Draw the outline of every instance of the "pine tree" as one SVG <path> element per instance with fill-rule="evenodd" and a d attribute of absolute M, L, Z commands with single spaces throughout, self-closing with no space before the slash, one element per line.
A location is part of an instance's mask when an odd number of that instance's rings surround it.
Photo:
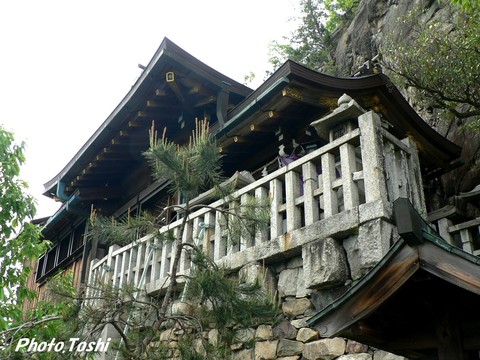
<path fill-rule="evenodd" d="M 272 296 L 264 291 L 260 279 L 254 283 L 246 283 L 230 272 L 220 267 L 210 259 L 193 238 L 183 242 L 186 226 L 191 221 L 189 214 L 209 204 L 191 204 L 191 200 L 207 189 L 215 189 L 217 197 L 224 199 L 226 203 L 238 202 L 232 195 L 232 190 L 224 185 L 221 170 L 221 156 L 214 138 L 209 131 L 208 121 L 197 121 L 188 144 L 177 144 L 168 140 L 165 129 L 160 139 L 153 126 L 150 132 L 150 147 L 145 155 L 152 168 L 153 177 L 169 180 L 171 193 L 185 200 L 184 204 L 168 206 L 163 211 L 177 211 L 182 217 L 181 226 L 174 237 L 170 231 L 159 233 L 158 217 L 145 214 L 137 218 L 128 218 L 121 221 L 115 221 L 93 215 L 90 235 L 108 239 L 124 240 L 150 233 L 162 242 L 174 242 L 175 253 L 173 257 L 167 287 L 164 293 L 155 297 L 148 296 L 143 289 L 127 285 L 120 289 L 106 284 L 96 284 L 94 289 L 89 291 L 80 314 L 83 332 L 98 333 L 108 324 L 114 327 L 122 337 L 118 349 L 124 358 L 135 359 L 144 357 L 164 359 L 173 357 L 172 350 L 162 346 L 152 346 L 163 332 L 172 330 L 172 336 L 179 337 L 178 349 L 183 359 L 224 359 L 228 357 L 231 344 L 235 342 L 235 331 L 266 320 L 272 321 L 277 311 Z M 252 235 L 261 228 L 268 227 L 269 204 L 253 199 L 240 205 L 214 209 L 221 212 L 227 223 L 230 241 L 236 242 L 246 233 Z M 216 347 L 206 341 L 202 335 L 204 329 L 213 326 L 219 333 Z M 179 263 L 183 252 L 193 263 L 188 276 L 179 274 Z M 172 304 L 180 296 L 186 310 L 180 314 L 172 313 Z"/>

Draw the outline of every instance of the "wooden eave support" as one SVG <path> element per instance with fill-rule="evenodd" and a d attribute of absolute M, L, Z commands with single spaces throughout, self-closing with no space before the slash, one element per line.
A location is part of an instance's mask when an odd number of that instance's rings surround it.
<path fill-rule="evenodd" d="M 171 107 L 171 105 L 165 102 L 161 102 L 154 100 L 147 100 L 146 104 L 147 108 L 155 109 L 162 108 L 167 108 Z"/>
<path fill-rule="evenodd" d="M 217 97 L 213 95 L 206 97 L 198 101 L 198 102 L 193 105 L 194 108 L 203 106 L 214 103 L 217 99 Z"/>
<path fill-rule="evenodd" d="M 155 91 L 155 95 L 158 97 L 164 97 L 168 95 L 167 91 L 166 90 L 162 88 L 163 89 L 156 89 Z"/>
<path fill-rule="evenodd" d="M 174 93 L 183 105 L 184 102 L 185 104 L 185 98 L 180 88 L 175 80 L 175 76 L 174 72 L 167 72 L 166 75 L 166 81 L 169 86 Z"/>
<path fill-rule="evenodd" d="M 124 193 L 124 189 L 118 186 L 107 186 L 103 187 L 79 188 L 79 196 L 81 200 L 96 200 L 116 198 L 120 198 Z"/>
<path fill-rule="evenodd" d="M 250 125 L 249 128 L 250 132 L 274 133 L 278 126 L 274 120 L 280 118 L 280 113 L 276 111 L 270 110 L 263 113 L 256 117 Z"/>
<path fill-rule="evenodd" d="M 219 91 L 217 96 L 216 109 L 216 113 L 218 121 L 218 122 L 222 128 L 225 123 L 226 123 L 227 119 L 227 112 L 229 108 L 229 98 L 230 88 L 229 84 L 224 83 L 226 84 Z"/>
<path fill-rule="evenodd" d="M 326 107 L 325 102 L 326 98 L 321 98 L 312 96 L 308 94 L 304 91 L 296 87 L 286 86 L 288 87 L 283 88 L 281 92 L 282 97 L 285 98 L 300 102 L 317 107 Z"/>

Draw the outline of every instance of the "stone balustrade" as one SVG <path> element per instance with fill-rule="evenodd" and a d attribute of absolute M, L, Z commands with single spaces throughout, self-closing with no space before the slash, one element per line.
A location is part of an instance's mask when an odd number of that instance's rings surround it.
<path fill-rule="evenodd" d="M 356 234 L 356 266 L 350 265 L 351 269 L 371 267 L 385 254 L 391 244 L 391 238 L 376 235 L 373 222 L 379 221 L 391 224 L 391 203 L 398 197 L 407 197 L 421 214 L 425 214 L 425 208 L 417 150 L 413 141 L 408 139 L 400 140 L 391 134 L 376 113 L 363 111 L 355 120 L 356 126 L 343 135 L 295 161 L 236 191 L 229 199 L 236 199 L 228 203 L 222 198 L 190 214 L 183 236 L 183 241 L 195 241 L 215 262 L 232 269 L 239 269 L 246 264 L 257 261 L 267 262 L 299 255 L 305 245 L 320 239 L 330 238 L 341 239 Z M 163 242 L 152 236 L 147 236 L 123 247 L 111 246 L 106 257 L 91 261 L 89 279 L 92 284 L 101 279 L 117 286 L 131 284 L 144 288 L 150 293 L 161 291 L 167 285 L 176 246 L 173 242 Z M 270 225 L 268 229 L 256 231 L 255 236 L 244 236 L 237 242 L 230 241 L 224 214 L 216 209 L 230 208 L 248 201 L 249 197 L 267 200 L 270 205 Z M 181 219 L 161 228 L 160 233 L 172 232 L 174 236 L 180 230 Z M 180 261 L 180 273 L 186 273 L 192 265 L 185 255 Z M 361 227 L 367 223 L 370 228 L 362 232 Z"/>
<path fill-rule="evenodd" d="M 454 224 L 446 218 L 444 218 L 437 221 L 438 232 L 445 240 L 451 244 L 463 249 L 464 251 L 480 257 L 480 218 L 476 218 L 459 224 Z"/>

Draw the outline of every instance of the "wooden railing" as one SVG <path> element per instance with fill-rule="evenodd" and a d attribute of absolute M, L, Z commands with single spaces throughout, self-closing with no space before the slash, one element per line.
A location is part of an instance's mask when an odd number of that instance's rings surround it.
<path fill-rule="evenodd" d="M 400 141 L 382 127 L 379 117 L 371 112 L 358 117 L 358 128 L 264 177 L 236 191 L 230 198 L 245 203 L 249 197 L 268 200 L 270 204 L 270 225 L 268 229 L 257 231 L 254 236 L 243 236 L 239 242 L 230 243 L 223 212 L 214 209 L 236 206 L 221 200 L 216 201 L 190 215 L 183 236 L 183 241 L 196 241 L 211 258 L 219 262 L 235 254 L 264 245 L 301 228 L 307 227 L 342 213 L 358 208 L 364 204 L 381 201 L 388 203 L 400 196 L 407 197 L 419 211 L 424 213 L 423 195 L 416 146 L 408 140 Z M 102 279 L 117 287 L 128 283 L 154 291 L 162 289 L 167 282 L 175 250 L 175 243 L 162 243 L 151 235 L 123 247 L 111 246 L 107 256 L 91 262 L 89 281 L 94 282 Z M 172 232 L 176 236 L 182 220 L 178 220 L 160 229 L 161 233 Z M 180 261 L 180 273 L 187 272 L 191 265 L 189 259 L 185 256 Z"/>

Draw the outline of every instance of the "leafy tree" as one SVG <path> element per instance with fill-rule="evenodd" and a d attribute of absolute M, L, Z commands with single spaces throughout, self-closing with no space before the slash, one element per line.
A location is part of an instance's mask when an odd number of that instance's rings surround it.
<path fill-rule="evenodd" d="M 480 117 L 480 37 L 480 11 L 464 11 L 452 7 L 449 23 L 442 19 L 435 19 L 425 23 L 419 21 L 422 15 L 422 11 L 417 9 L 399 21 L 409 24 L 406 28 L 412 28 L 411 37 L 401 33 L 396 36 L 387 36 L 382 51 L 385 66 L 393 72 L 393 81 L 414 90 L 415 97 L 436 108 L 451 114 L 460 119 L 469 119 L 470 125 L 478 128 Z M 473 1 L 460 2 L 468 9 L 479 5 Z"/>
<path fill-rule="evenodd" d="M 451 3 L 460 7 L 464 9 L 465 11 L 472 12 L 480 10 L 480 1 L 478 0 L 451 0 Z"/>
<path fill-rule="evenodd" d="M 328 73 L 335 74 L 336 72 L 333 59 L 334 44 L 332 44 L 331 36 L 333 31 L 347 20 L 354 14 L 359 2 L 358 0 L 300 0 L 299 4 L 301 16 L 292 20 L 297 21 L 299 25 L 297 29 L 288 37 L 284 38 L 285 43 L 281 43 L 277 41 L 271 42 L 269 50 L 270 56 L 269 60 L 275 70 L 288 59 L 298 62 L 310 68 Z"/>
<path fill-rule="evenodd" d="M 25 144 L 16 144 L 12 133 L 0 126 L 0 332 L 10 327 L 12 322 L 20 321 L 22 317 L 22 307 L 24 300 L 35 298 L 35 293 L 27 289 L 26 282 L 31 269 L 27 266 L 20 265 L 34 260 L 45 251 L 47 244 L 39 242 L 39 231 L 30 221 L 36 213 L 34 198 L 26 193 L 27 184 L 20 179 L 20 168 L 25 161 L 24 150 Z"/>
<path fill-rule="evenodd" d="M 54 339 L 58 342 L 62 341 L 67 342 L 73 335 L 77 333 L 78 327 L 76 319 L 79 310 L 78 303 L 71 300 L 77 297 L 77 292 L 73 284 L 73 276 L 71 272 L 65 274 L 58 274 L 45 285 L 46 289 L 43 299 L 38 301 L 34 307 L 30 307 L 27 311 L 23 313 L 23 317 L 10 325 L 10 327 L 0 332 L 0 358 L 14 360 L 27 358 L 34 355 L 28 352 L 28 346 L 24 346 L 19 342 L 21 338 L 33 339 L 38 343 L 45 342 L 49 343 Z M 35 359 L 59 359 L 67 357 L 63 354 L 58 354 L 50 352 L 46 353 L 39 353 L 35 352 Z M 78 354 L 72 354 L 74 358 Z"/>

